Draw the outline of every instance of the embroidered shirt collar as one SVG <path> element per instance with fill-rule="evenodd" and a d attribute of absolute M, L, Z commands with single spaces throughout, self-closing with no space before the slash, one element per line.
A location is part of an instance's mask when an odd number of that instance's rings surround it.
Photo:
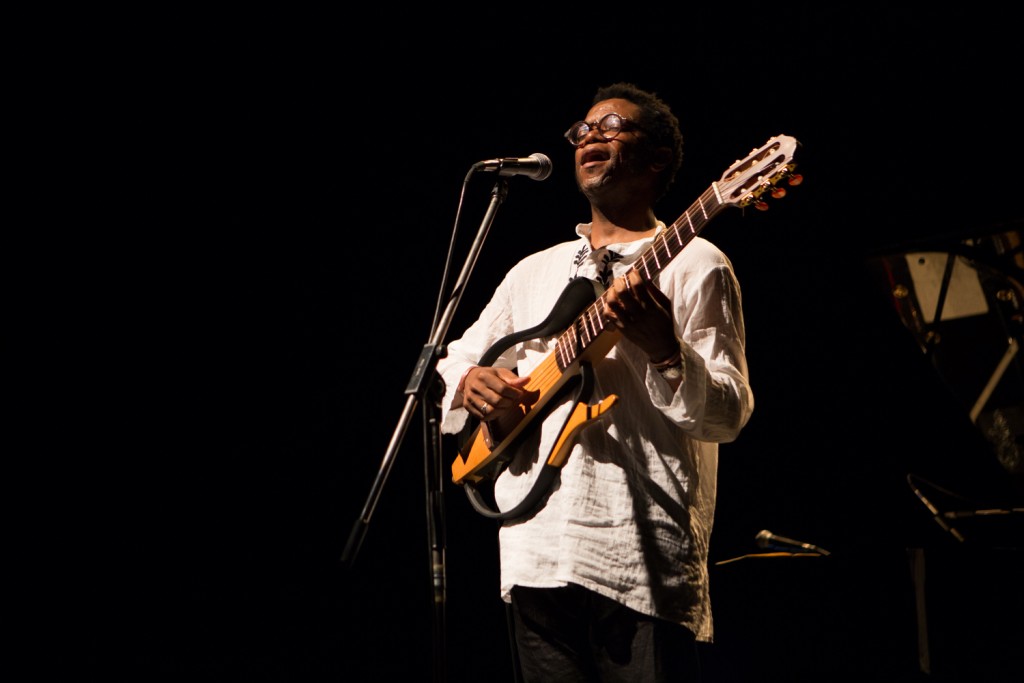
<path fill-rule="evenodd" d="M 607 249 L 612 251 L 631 263 L 650 243 L 656 236 L 667 228 L 662 221 L 658 220 L 655 227 L 655 233 L 651 236 L 632 241 L 609 244 L 599 249 L 591 249 L 595 254 Z M 593 228 L 591 223 L 581 223 L 576 226 L 576 233 L 590 245 L 590 236 Z"/>
<path fill-rule="evenodd" d="M 592 223 L 579 223 L 575 229 L 581 240 L 582 244 L 575 254 L 573 271 L 569 277 L 586 277 L 607 286 L 613 277 L 618 276 L 643 253 L 655 237 L 665 229 L 663 221 L 657 221 L 654 235 L 636 240 L 610 244 L 595 250 L 591 247 L 590 238 Z"/>

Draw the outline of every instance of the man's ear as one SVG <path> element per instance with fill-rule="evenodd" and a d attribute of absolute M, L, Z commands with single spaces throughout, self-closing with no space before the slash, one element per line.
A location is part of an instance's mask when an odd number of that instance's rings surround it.
<path fill-rule="evenodd" d="M 662 171 L 670 165 L 672 158 L 672 149 L 666 146 L 655 148 L 652 158 L 652 170 L 660 173 Z"/>

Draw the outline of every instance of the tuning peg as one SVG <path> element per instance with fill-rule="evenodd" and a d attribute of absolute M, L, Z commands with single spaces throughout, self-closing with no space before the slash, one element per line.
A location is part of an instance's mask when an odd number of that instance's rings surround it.
<path fill-rule="evenodd" d="M 781 187 L 775 186 L 771 192 L 771 196 L 776 199 L 780 199 L 786 196 L 786 189 Z"/>
<path fill-rule="evenodd" d="M 792 174 L 788 179 L 788 184 L 795 187 L 801 184 L 803 180 L 803 176 L 800 174 Z"/>
<path fill-rule="evenodd" d="M 762 200 L 758 200 L 753 203 L 754 208 L 761 211 L 768 211 L 769 207 L 768 203 Z"/>

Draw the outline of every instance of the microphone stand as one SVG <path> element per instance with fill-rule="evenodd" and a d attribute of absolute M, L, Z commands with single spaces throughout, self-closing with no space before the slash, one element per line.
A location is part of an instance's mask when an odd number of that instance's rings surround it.
<path fill-rule="evenodd" d="M 440 424 L 441 400 L 444 394 L 444 383 L 436 371 L 437 361 L 447 354 L 443 342 L 498 209 L 508 196 L 508 179 L 501 175 L 492 190 L 489 205 L 442 316 L 435 323 L 428 340 L 420 354 L 405 392 L 408 397 L 360 516 L 352 528 L 341 558 L 342 565 L 352 567 L 367 532 L 375 508 L 417 405 L 423 403 L 424 462 L 430 572 L 433 591 L 433 610 L 434 682 L 441 683 L 446 680 L 445 638 L 446 614 L 446 588 L 444 508 Z M 467 175 L 466 180 L 477 170 L 474 166 Z M 447 267 L 441 289 L 443 294 L 447 273 Z"/>

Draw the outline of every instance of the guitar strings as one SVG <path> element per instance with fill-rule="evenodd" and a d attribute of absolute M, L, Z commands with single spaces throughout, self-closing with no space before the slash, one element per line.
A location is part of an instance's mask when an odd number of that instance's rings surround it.
<path fill-rule="evenodd" d="M 609 327 L 610 321 L 603 314 L 606 292 L 600 295 L 557 339 L 554 352 L 544 359 L 531 373 L 531 381 L 526 388 L 532 390 L 543 389 L 553 385 L 570 365 L 577 360 L 581 352 Z M 677 255 L 722 207 L 718 202 L 714 186 L 706 190 L 690 208 L 655 239 L 650 248 L 641 254 L 637 263 L 626 272 L 638 271 L 648 282 L 666 264 Z M 674 250 L 669 241 L 674 238 L 679 247 Z"/>

